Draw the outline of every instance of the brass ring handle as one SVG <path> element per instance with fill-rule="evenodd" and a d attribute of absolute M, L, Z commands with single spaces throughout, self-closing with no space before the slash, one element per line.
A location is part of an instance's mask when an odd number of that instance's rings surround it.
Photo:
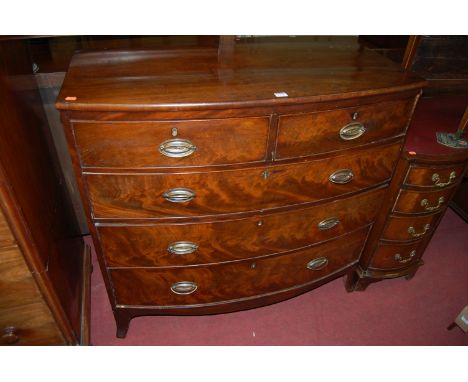
<path fill-rule="evenodd" d="M 170 288 L 173 293 L 180 295 L 187 295 L 193 293 L 197 290 L 198 287 L 196 283 L 188 281 L 182 281 L 172 284 L 171 288 Z"/>
<path fill-rule="evenodd" d="M 167 251 L 172 254 L 177 255 L 185 255 L 193 253 L 197 251 L 198 249 L 198 245 L 192 242 L 188 241 L 178 241 L 180 242 L 175 242 L 170 244 L 167 248 Z"/>
<path fill-rule="evenodd" d="M 167 191 L 163 193 L 163 196 L 167 201 L 175 203 L 181 203 L 190 201 L 195 198 L 196 195 L 195 192 L 190 189 L 186 188 L 175 188 Z"/>
<path fill-rule="evenodd" d="M 358 122 L 353 122 L 341 128 L 341 129 L 339 133 L 341 139 L 346 140 L 353 140 L 358 138 L 363 135 L 366 131 L 365 127 L 362 123 Z"/>
<path fill-rule="evenodd" d="M 306 266 L 309 270 L 320 270 L 326 267 L 328 263 L 328 259 L 324 257 L 319 257 L 308 262 Z"/>
<path fill-rule="evenodd" d="M 438 204 L 435 206 L 429 206 L 429 202 L 428 199 L 423 199 L 421 202 L 421 206 L 427 211 L 432 211 L 436 210 L 441 207 L 445 200 L 445 198 L 441 196 L 438 200 Z"/>
<path fill-rule="evenodd" d="M 186 157 L 191 155 L 198 149 L 190 140 L 177 138 L 173 139 L 167 140 L 160 144 L 159 150 L 161 154 L 168 157 L 177 158 Z"/>
<path fill-rule="evenodd" d="M 342 169 L 336 171 L 329 176 L 329 181 L 336 184 L 344 184 L 348 183 L 353 179 L 354 175 L 351 169 Z"/>
<path fill-rule="evenodd" d="M 324 220 L 318 223 L 318 226 L 319 230 L 327 230 L 332 228 L 339 224 L 340 222 L 338 218 L 333 217 Z"/>
<path fill-rule="evenodd" d="M 440 182 L 440 177 L 438 173 L 434 173 L 432 176 L 432 181 L 435 183 L 433 184 L 440 187 L 444 187 L 453 183 L 456 178 L 456 172 L 454 171 L 452 171 L 449 176 L 449 178 L 447 182 Z"/>
<path fill-rule="evenodd" d="M 430 228 L 430 224 L 426 224 L 424 227 L 424 228 L 423 232 L 416 233 L 415 227 L 411 226 L 408 228 L 408 233 L 413 237 L 420 237 L 426 234 L 426 233 Z"/>
<path fill-rule="evenodd" d="M 412 260 L 416 255 L 416 251 L 414 250 L 412 250 L 407 258 L 403 258 L 400 254 L 395 254 L 394 258 L 395 260 L 396 261 L 400 263 L 406 263 Z"/>

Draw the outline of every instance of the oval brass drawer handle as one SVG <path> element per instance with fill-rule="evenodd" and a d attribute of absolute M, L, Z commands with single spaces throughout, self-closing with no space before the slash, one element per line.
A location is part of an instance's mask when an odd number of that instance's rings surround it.
<path fill-rule="evenodd" d="M 333 217 L 324 220 L 319 223 L 318 222 L 318 226 L 319 230 L 327 230 L 332 228 L 339 224 L 340 222 L 338 218 Z"/>
<path fill-rule="evenodd" d="M 198 287 L 196 283 L 188 281 L 182 281 L 172 284 L 171 288 L 170 288 L 173 293 L 180 295 L 187 295 L 192 293 L 196 291 Z"/>
<path fill-rule="evenodd" d="M 187 202 L 190 201 L 195 198 L 196 195 L 195 192 L 190 189 L 186 188 L 174 188 L 164 192 L 163 196 L 167 201 L 177 203 Z"/>
<path fill-rule="evenodd" d="M 351 169 L 342 169 L 336 171 L 329 176 L 329 180 L 333 183 L 340 184 L 344 184 L 348 183 L 353 179 L 354 175 Z"/>
<path fill-rule="evenodd" d="M 167 251 L 172 254 L 177 255 L 184 255 L 193 253 L 197 251 L 198 249 L 198 245 L 192 242 L 188 241 L 181 241 L 172 243 L 167 247 Z"/>
<path fill-rule="evenodd" d="M 433 184 L 440 187 L 444 187 L 453 183 L 455 183 L 454 182 L 456 178 L 456 172 L 454 171 L 452 171 L 449 176 L 449 178 L 447 182 L 440 182 L 440 177 L 438 173 L 434 173 L 432 176 L 432 181 L 435 183 Z"/>
<path fill-rule="evenodd" d="M 408 228 L 408 233 L 413 237 L 420 237 L 426 234 L 426 233 L 430 228 L 430 224 L 426 224 L 424 227 L 424 228 L 423 232 L 416 233 L 415 227 L 411 226 Z"/>
<path fill-rule="evenodd" d="M 362 123 L 358 122 L 353 122 L 341 128 L 341 129 L 339 133 L 341 139 L 346 140 L 353 140 L 358 138 L 363 135 L 366 131 L 365 127 Z"/>
<path fill-rule="evenodd" d="M 177 158 L 186 157 L 191 155 L 198 149 L 190 140 L 184 139 L 176 138 L 174 139 L 167 140 L 160 144 L 159 150 L 162 155 L 169 157 Z"/>
<path fill-rule="evenodd" d="M 306 267 L 310 270 L 320 270 L 326 267 L 328 263 L 328 259 L 324 257 L 319 257 L 308 262 Z"/>
<path fill-rule="evenodd" d="M 396 253 L 394 257 L 395 261 L 399 262 L 400 263 L 406 263 L 412 260 L 416 255 L 416 251 L 414 250 L 412 250 L 407 258 L 403 258 L 400 254 Z"/>
<path fill-rule="evenodd" d="M 438 200 L 438 204 L 435 206 L 429 206 L 429 202 L 428 199 L 423 199 L 421 202 L 421 206 L 427 211 L 432 211 L 436 210 L 441 207 L 442 204 L 444 203 L 445 199 L 442 195 Z"/>

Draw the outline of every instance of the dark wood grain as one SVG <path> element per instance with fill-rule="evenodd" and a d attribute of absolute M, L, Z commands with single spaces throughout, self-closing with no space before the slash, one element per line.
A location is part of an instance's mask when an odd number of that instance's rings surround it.
<path fill-rule="evenodd" d="M 36 285 L 38 293 L 34 302 L 16 293 L 11 297 L 21 304 L 23 298 L 31 303 L 12 307 L 16 303 L 11 300 L 1 313 L 3 326 L 12 320 L 19 323 L 10 325 L 32 329 L 27 332 L 28 344 L 47 343 L 47 333 L 51 333 L 50 343 L 75 344 L 79 342 L 81 314 L 81 267 L 83 242 L 74 229 L 75 225 L 58 164 L 37 86 L 32 71 L 32 63 L 25 43 L 21 40 L 1 39 L 0 44 L 0 207 L 17 245 L 30 278 Z M 11 292 L 26 292 L 26 284 L 11 279 Z M 47 320 L 47 329 L 40 329 L 36 340 L 33 327 L 43 327 L 39 320 Z M 16 276 L 13 270 L 11 276 Z M 8 290 L 10 286 L 3 285 Z"/>
<path fill-rule="evenodd" d="M 153 305 L 164 306 L 204 304 L 252 297 L 281 290 L 308 283 L 342 268 L 349 266 L 358 259 L 363 244 L 367 235 L 367 229 L 363 229 L 333 241 L 305 250 L 284 255 L 261 259 L 254 262 L 248 261 L 232 264 L 225 264 L 187 268 L 174 268 L 170 270 L 164 270 L 147 268 L 143 269 L 111 269 L 111 278 L 115 287 L 117 305 Z M 192 295 L 178 295 L 171 292 L 171 285 L 179 281 L 191 281 L 197 284 L 198 288 Z M 319 257 L 325 257 L 329 261 L 325 268 L 315 271 L 306 268 L 308 262 Z M 342 250 L 345 244 L 346 250 Z"/>
<path fill-rule="evenodd" d="M 402 72 L 399 66 L 370 51 L 361 51 L 358 44 L 345 46 L 300 42 L 289 44 L 269 43 L 265 39 L 263 43 L 244 44 L 240 43 L 235 45 L 231 60 L 223 60 L 220 66 L 218 52 L 205 50 L 127 51 L 90 52 L 74 55 L 57 102 L 57 108 L 67 110 L 92 110 L 96 111 L 129 110 L 175 110 L 225 108 L 259 105 L 280 105 L 341 99 L 362 96 L 397 92 L 421 87 L 425 83 L 409 73 Z M 289 97 L 279 98 L 275 97 L 275 92 L 286 92 Z M 67 101 L 66 97 L 76 97 L 75 101 Z"/>
<path fill-rule="evenodd" d="M 143 122 L 135 123 L 113 122 L 109 123 L 79 122 L 72 124 L 79 151 L 82 167 L 131 167 L 135 168 L 154 167 L 177 167 L 226 164 L 238 162 L 259 162 L 265 159 L 269 125 L 269 117 L 260 117 L 256 118 L 241 118 L 171 121 Z M 159 150 L 160 145 L 165 141 L 176 138 L 172 135 L 172 129 L 177 129 L 177 138 L 189 140 L 197 149 L 192 155 L 182 158 L 173 158 L 162 155 Z"/>
<path fill-rule="evenodd" d="M 404 133 L 408 125 L 415 99 L 410 99 L 392 101 L 332 111 L 281 116 L 277 146 L 276 158 L 287 158 L 312 155 L 340 150 L 384 139 Z M 358 122 L 363 124 L 366 130 L 362 136 L 353 140 L 344 140 L 339 136 L 340 129 L 352 122 Z M 353 113 L 357 113 L 355 121 L 353 119 Z"/>
<path fill-rule="evenodd" d="M 336 237 L 372 223 L 385 189 L 384 188 L 314 207 L 295 211 L 263 215 L 245 219 L 205 223 L 178 224 L 136 225 L 123 226 L 119 225 L 97 226 L 104 255 L 109 267 L 153 266 L 176 266 L 215 263 L 268 255 L 306 246 Z M 198 249 L 195 253 L 183 255 L 170 254 L 167 249 L 170 244 L 179 241 L 189 241 L 198 245 Z M 318 224 L 328 218 L 336 218 L 340 221 L 334 228 L 319 230 Z"/>
<path fill-rule="evenodd" d="M 203 216 L 224 213 L 232 213 L 257 210 L 313 202 L 362 190 L 387 181 L 390 177 L 394 166 L 400 152 L 400 142 L 391 145 L 360 151 L 344 156 L 336 156 L 332 158 L 301 163 L 227 171 L 172 174 L 86 174 L 86 179 L 95 218 L 159 218 L 175 216 Z M 167 201 L 162 196 L 167 190 L 181 187 L 191 189 L 196 193 L 196 198 L 185 203 L 175 203 Z M 348 184 L 335 184 L 329 181 L 329 176 L 339 169 L 352 169 L 354 178 Z M 267 178 L 264 177 L 264 171 L 268 171 Z"/>

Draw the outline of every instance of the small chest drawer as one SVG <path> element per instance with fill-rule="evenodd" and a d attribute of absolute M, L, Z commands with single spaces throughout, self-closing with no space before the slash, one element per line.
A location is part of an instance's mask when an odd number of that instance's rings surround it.
<path fill-rule="evenodd" d="M 381 237 L 386 240 L 413 240 L 424 237 L 432 232 L 439 217 L 440 213 L 418 216 L 410 216 L 406 217 L 396 216 L 390 216 L 385 229 Z"/>
<path fill-rule="evenodd" d="M 400 190 L 399 195 L 394 207 L 394 212 L 409 213 L 418 213 L 437 212 L 443 209 L 447 204 L 454 189 L 454 187 L 437 191 L 422 191 Z"/>
<path fill-rule="evenodd" d="M 380 202 L 386 189 L 381 189 L 314 207 L 294 211 L 271 214 L 259 217 L 208 223 L 142 225 L 122 226 L 98 226 L 101 245 L 109 267 L 156 266 L 172 266 L 206 264 L 237 260 L 278 253 L 306 246 L 336 237 L 368 225 L 373 221 Z"/>
<path fill-rule="evenodd" d="M 455 183 L 463 176 L 465 165 L 459 165 L 461 166 L 441 167 L 433 167 L 411 166 L 406 177 L 405 182 L 406 185 L 441 188 L 446 187 Z"/>
<path fill-rule="evenodd" d="M 168 269 L 140 268 L 116 269 L 110 270 L 111 278 L 116 294 L 117 305 L 152 305 L 165 306 L 203 304 L 247 298 L 274 292 L 312 282 L 355 263 L 358 259 L 368 231 L 367 228 L 327 243 L 301 251 L 263 259 L 253 262 L 247 261 L 207 266 L 191 267 L 185 268 L 181 267 Z"/>
<path fill-rule="evenodd" d="M 234 163 L 259 162 L 265 160 L 269 123 L 269 117 L 253 117 L 249 118 L 241 118 L 171 121 L 137 122 L 73 122 L 73 127 L 81 161 L 82 167 L 110 167 L 133 168 L 176 167 L 214 165 L 220 165 Z"/>
<path fill-rule="evenodd" d="M 400 150 L 400 143 L 356 152 L 351 155 L 334 157 L 327 159 L 265 167 L 213 172 L 140 174 L 86 174 L 94 214 L 96 218 L 154 218 L 196 216 L 202 216 L 250 211 L 314 202 L 362 190 L 387 181 L 390 177 Z"/>
<path fill-rule="evenodd" d="M 281 159 L 305 156 L 334 151 L 365 144 L 401 134 L 405 131 L 410 117 L 414 99 L 410 99 L 385 102 L 345 109 L 296 115 L 285 115 L 280 117 L 276 159 Z"/>
<path fill-rule="evenodd" d="M 374 254 L 370 265 L 372 268 L 383 269 L 396 269 L 406 267 L 418 261 L 421 255 L 418 251 L 418 248 L 421 242 L 417 241 L 409 244 L 380 244 Z"/>

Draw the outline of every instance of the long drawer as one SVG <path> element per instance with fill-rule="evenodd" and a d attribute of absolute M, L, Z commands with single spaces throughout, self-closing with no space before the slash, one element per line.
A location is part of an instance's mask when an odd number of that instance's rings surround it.
<path fill-rule="evenodd" d="M 249 258 L 282 252 L 306 246 L 336 237 L 372 223 L 386 189 L 378 189 L 341 200 L 309 208 L 242 219 L 206 223 L 111 226 L 97 226 L 103 252 L 109 267 L 162 266 L 174 266 L 215 263 Z"/>
<path fill-rule="evenodd" d="M 262 259 L 254 262 L 247 261 L 207 266 L 187 267 L 166 269 L 154 268 L 143 268 L 113 269 L 109 270 L 116 297 L 116 305 L 141 305 L 178 306 L 213 303 L 257 296 L 275 292 L 312 282 L 354 264 L 358 259 L 369 229 L 365 228 L 335 240 L 301 251 Z"/>
<path fill-rule="evenodd" d="M 73 126 L 82 166 L 87 167 L 128 167 L 135 168 L 199 166 L 262 161 L 265 159 L 269 125 L 269 117 L 252 117 L 245 118 L 141 122 L 75 122 Z"/>
<path fill-rule="evenodd" d="M 196 216 L 202 216 L 260 210 L 319 201 L 359 191 L 386 182 L 390 178 L 400 151 L 400 142 L 393 144 L 355 152 L 351 154 L 313 161 L 256 168 L 240 169 L 226 171 L 173 173 L 119 173 L 106 174 L 86 173 L 85 177 L 95 218 L 154 218 Z"/>
<path fill-rule="evenodd" d="M 404 133 L 408 124 L 415 98 L 391 101 L 323 112 L 308 113 L 295 115 L 280 116 L 276 158 L 281 159 L 312 155 L 340 150 L 377 141 Z"/>

